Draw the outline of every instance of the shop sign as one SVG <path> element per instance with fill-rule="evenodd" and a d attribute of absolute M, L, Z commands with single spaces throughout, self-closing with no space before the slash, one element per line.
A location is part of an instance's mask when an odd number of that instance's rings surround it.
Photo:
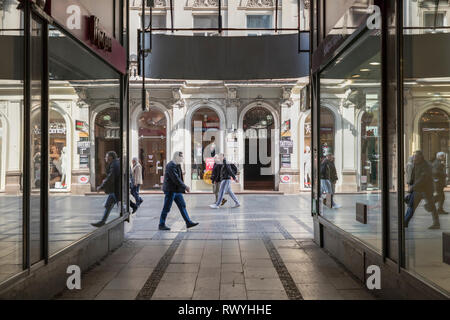
<path fill-rule="evenodd" d="M 289 154 L 293 153 L 293 141 L 289 140 L 281 140 L 279 141 L 280 147 L 280 154 Z"/>
<path fill-rule="evenodd" d="M 77 131 L 81 131 L 86 132 L 88 131 L 88 127 L 86 122 L 84 121 L 76 120 L 75 123 L 75 127 Z"/>
<path fill-rule="evenodd" d="M 85 175 L 80 176 L 78 178 L 78 182 L 81 184 L 85 184 L 89 183 L 89 176 Z"/>
<path fill-rule="evenodd" d="M 110 52 L 112 51 L 112 38 L 107 35 L 105 31 L 102 30 L 99 26 L 99 19 L 95 16 L 90 16 L 89 19 L 89 38 L 91 42 L 92 43 L 100 49 Z"/>
<path fill-rule="evenodd" d="M 36 3 L 40 3 L 40 6 L 44 5 L 46 13 L 49 15 L 75 37 L 81 41 L 123 74 L 126 74 L 126 50 L 116 39 L 109 35 L 101 25 L 102 17 L 95 17 L 83 6 L 80 0 L 30 0 Z M 109 9 L 109 5 L 105 3 L 105 9 Z"/>
<path fill-rule="evenodd" d="M 280 181 L 283 183 L 290 183 L 292 179 L 291 175 L 281 175 L 280 177 Z"/>
<path fill-rule="evenodd" d="M 291 158 L 290 154 L 282 154 L 281 157 L 281 166 L 284 168 L 290 168 L 291 166 Z"/>
<path fill-rule="evenodd" d="M 89 156 L 87 155 L 80 155 L 80 168 L 88 168 L 89 166 Z"/>
<path fill-rule="evenodd" d="M 86 155 L 90 153 L 90 141 L 78 141 L 77 144 L 77 153 L 81 155 Z"/>
<path fill-rule="evenodd" d="M 49 124 L 49 134 L 66 134 L 66 130 L 65 123 L 55 122 L 53 122 Z"/>
<path fill-rule="evenodd" d="M 209 158 L 205 158 L 206 167 L 206 171 L 212 171 L 214 164 L 214 158 L 212 157 L 207 157 Z"/>

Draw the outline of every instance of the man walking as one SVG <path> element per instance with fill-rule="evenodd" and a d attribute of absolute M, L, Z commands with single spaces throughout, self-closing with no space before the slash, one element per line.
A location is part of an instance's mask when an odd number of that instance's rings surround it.
<path fill-rule="evenodd" d="M 405 227 L 407 228 L 416 210 L 422 199 L 425 199 L 425 210 L 431 213 L 432 215 L 433 224 L 428 229 L 440 229 L 439 217 L 434 204 L 433 193 L 433 187 L 432 168 L 424 158 L 422 151 L 419 150 L 414 153 L 413 163 L 413 167 L 408 181 L 409 189 L 408 205 L 405 217 Z"/>
<path fill-rule="evenodd" d="M 184 184 L 181 166 L 183 159 L 183 153 L 178 151 L 174 153 L 173 158 L 166 166 L 164 177 L 163 190 L 165 195 L 164 204 L 160 217 L 159 230 L 171 230 L 165 224 L 167 216 L 172 206 L 173 202 L 175 202 L 186 224 L 186 228 L 190 228 L 199 224 L 191 220 L 186 209 L 186 204 L 183 197 L 183 192 L 190 192 L 190 188 Z"/>
<path fill-rule="evenodd" d="M 139 162 L 137 157 L 132 158 L 132 165 L 133 165 L 132 169 L 133 185 L 131 189 L 131 193 L 135 199 L 137 207 L 138 207 L 142 204 L 143 200 L 140 196 L 139 194 L 140 190 L 140 187 L 143 183 L 142 171 L 142 167 L 140 163 Z"/>
<path fill-rule="evenodd" d="M 108 151 L 105 157 L 105 160 L 107 164 L 107 175 L 100 186 L 97 187 L 97 192 L 103 189 L 108 196 L 104 206 L 105 206 L 104 214 L 102 220 L 96 223 L 90 224 L 95 227 L 99 227 L 103 226 L 106 222 L 110 213 L 114 206 L 120 199 L 120 162 L 117 155 L 115 151 Z"/>
<path fill-rule="evenodd" d="M 219 195 L 221 180 L 221 176 L 220 174 L 222 166 L 222 161 L 223 155 L 222 153 L 214 156 L 214 165 L 212 170 L 211 179 L 213 187 L 213 192 L 215 196 L 215 202 L 217 202 Z M 223 198 L 221 204 L 222 207 L 227 201 L 227 199 Z"/>
<path fill-rule="evenodd" d="M 221 180 L 219 194 L 218 198 L 216 203 L 210 205 L 210 207 L 214 209 L 218 209 L 220 205 L 225 193 L 228 193 L 231 197 L 234 200 L 235 204 L 233 208 L 239 207 L 240 204 L 237 198 L 231 189 L 231 178 L 233 178 L 238 184 L 238 180 L 235 175 L 234 171 L 231 166 L 227 163 L 224 157 L 222 161 L 221 174 Z"/>
<path fill-rule="evenodd" d="M 437 210 L 438 214 L 449 214 L 444 210 L 443 205 L 445 200 L 445 196 L 444 189 L 446 186 L 446 182 L 447 176 L 445 170 L 445 152 L 438 152 L 436 155 L 436 159 L 433 163 L 432 168 L 432 173 L 434 182 L 434 186 L 436 195 L 435 195 L 434 199 L 438 204 Z"/>
<path fill-rule="evenodd" d="M 321 185 L 322 193 L 328 193 L 332 195 L 332 203 L 331 208 L 340 208 L 341 206 L 334 202 L 335 186 L 338 179 L 336 168 L 334 164 L 334 157 L 332 153 L 327 153 L 325 158 L 322 162 L 320 167 L 320 171 Z"/>

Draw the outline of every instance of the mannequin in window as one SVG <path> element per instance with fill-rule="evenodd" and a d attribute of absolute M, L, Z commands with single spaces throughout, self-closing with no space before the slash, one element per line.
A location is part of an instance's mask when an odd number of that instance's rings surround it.
<path fill-rule="evenodd" d="M 309 183 L 311 180 L 311 151 L 309 146 L 306 146 L 304 154 L 304 161 L 303 159 L 304 165 L 304 185 L 308 187 L 310 187 Z"/>
<path fill-rule="evenodd" d="M 60 161 L 61 159 L 61 172 L 60 172 L 62 176 L 61 179 L 61 183 L 62 187 L 65 187 L 66 182 L 67 164 L 67 148 L 65 145 L 62 149 L 61 156 Z"/>

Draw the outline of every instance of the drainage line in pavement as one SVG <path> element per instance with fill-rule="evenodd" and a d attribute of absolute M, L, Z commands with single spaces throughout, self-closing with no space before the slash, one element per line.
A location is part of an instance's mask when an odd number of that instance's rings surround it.
<path fill-rule="evenodd" d="M 185 236 L 185 232 L 180 232 L 176 237 L 160 260 L 150 276 L 140 291 L 135 300 L 150 300 L 154 293 L 173 257 L 175 253 Z"/>
<path fill-rule="evenodd" d="M 281 224 L 279 221 L 273 221 L 273 223 L 286 240 L 293 240 L 294 238 Z"/>
<path fill-rule="evenodd" d="M 314 234 L 314 233 L 313 229 L 300 220 L 299 218 L 293 215 L 288 216 L 292 219 L 298 224 L 311 233 Z"/>
<path fill-rule="evenodd" d="M 267 234 L 263 233 L 262 239 L 272 261 L 273 265 L 276 270 L 281 281 L 285 291 L 287 295 L 290 300 L 304 300 L 298 288 L 289 272 L 282 259 L 269 236 Z"/>

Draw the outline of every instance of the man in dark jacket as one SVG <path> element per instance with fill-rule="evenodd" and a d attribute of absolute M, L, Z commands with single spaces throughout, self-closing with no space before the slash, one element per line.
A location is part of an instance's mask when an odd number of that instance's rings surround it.
<path fill-rule="evenodd" d="M 164 177 L 163 190 L 165 194 L 164 205 L 161 213 L 159 225 L 159 230 L 171 230 L 165 224 L 167 216 L 172 206 L 173 202 L 175 202 L 179 209 L 182 216 L 185 221 L 187 229 L 199 224 L 191 220 L 186 209 L 186 204 L 183 197 L 183 192 L 190 192 L 190 188 L 184 184 L 183 179 L 181 164 L 183 161 L 183 153 L 179 151 L 175 152 L 172 160 L 166 165 Z"/>
<path fill-rule="evenodd" d="M 435 195 L 434 199 L 438 204 L 437 210 L 438 214 L 449 214 L 444 210 L 443 205 L 445 200 L 445 196 L 444 189 L 447 183 L 446 182 L 447 176 L 445 170 L 445 152 L 437 152 L 436 159 L 433 163 L 432 168 L 432 173 L 434 182 L 434 186 L 436 195 Z"/>
<path fill-rule="evenodd" d="M 221 177 L 220 173 L 221 173 L 222 164 L 223 154 L 219 154 L 214 156 L 214 165 L 212 170 L 211 179 L 213 187 L 213 192 L 215 195 L 215 202 L 217 202 L 219 194 L 220 189 Z M 221 204 L 219 205 L 223 206 L 227 201 L 227 199 L 223 198 Z"/>
<path fill-rule="evenodd" d="M 411 175 L 408 182 L 410 195 L 408 198 L 408 205 L 405 217 L 405 227 L 408 227 L 409 223 L 422 199 L 425 199 L 425 209 L 432 214 L 433 223 L 428 229 L 439 229 L 440 227 L 439 218 L 433 200 L 433 187 L 432 169 L 428 162 L 424 158 L 422 151 L 419 150 L 414 153 L 413 163 L 413 167 L 411 171 Z"/>
<path fill-rule="evenodd" d="M 334 157 L 332 153 L 328 153 L 325 158 L 322 162 L 320 168 L 320 173 L 321 185 L 322 193 L 327 193 L 332 194 L 332 208 L 338 208 L 342 207 L 334 202 L 335 186 L 338 179 L 336 168 L 334 164 Z"/>
<path fill-rule="evenodd" d="M 103 226 L 106 222 L 110 213 L 114 206 L 120 199 L 120 161 L 117 155 L 114 151 L 108 151 L 105 157 L 105 160 L 107 164 L 107 175 L 100 186 L 97 187 L 97 192 L 103 189 L 108 196 L 104 206 L 105 206 L 104 214 L 102 220 L 96 223 L 90 224 L 95 227 L 99 227 Z"/>

